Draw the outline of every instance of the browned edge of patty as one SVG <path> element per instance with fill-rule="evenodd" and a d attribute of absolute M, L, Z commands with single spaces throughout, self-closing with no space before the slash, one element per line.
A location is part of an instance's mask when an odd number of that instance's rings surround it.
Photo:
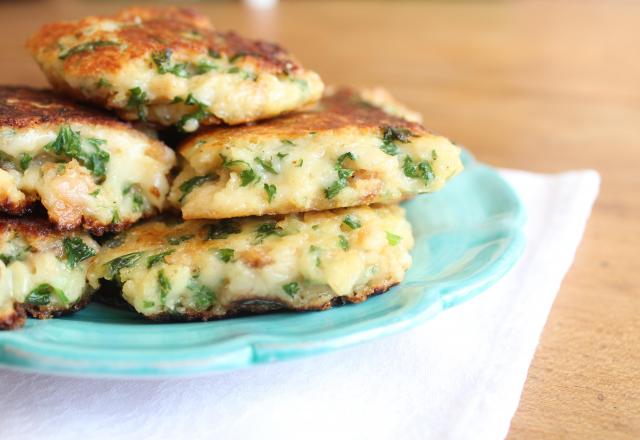
<path fill-rule="evenodd" d="M 26 316 L 24 309 L 18 304 L 14 304 L 14 310 L 8 315 L 4 316 L 0 316 L 0 331 L 5 330 L 13 330 L 21 327 L 25 324 Z"/>
<path fill-rule="evenodd" d="M 22 306 L 29 316 L 39 319 L 48 319 L 60 316 L 71 314 L 85 307 L 89 303 L 93 293 L 92 288 L 87 288 L 85 292 L 76 302 L 66 308 L 42 306 L 37 306 L 24 303 Z"/>
<path fill-rule="evenodd" d="M 121 121 L 111 114 L 78 103 L 58 95 L 49 89 L 41 89 L 23 86 L 14 86 L 0 85 L 0 128 L 11 128 L 15 129 L 34 128 L 48 124 L 61 124 L 78 123 L 107 126 L 115 128 L 132 129 L 131 125 Z"/>
<path fill-rule="evenodd" d="M 363 101 L 358 92 L 349 88 L 340 88 L 333 94 L 323 97 L 319 104 L 304 111 L 300 111 L 248 125 L 238 126 L 217 126 L 205 127 L 187 138 L 179 147 L 179 151 L 183 152 L 193 144 L 195 140 L 210 137 L 221 145 L 228 141 L 238 138 L 278 136 L 282 138 L 308 135 L 312 133 L 350 128 L 369 130 L 383 130 L 387 127 L 403 128 L 408 130 L 415 136 L 426 134 L 427 130 L 419 123 L 411 122 L 399 117 L 388 114 L 380 108 Z"/>
<path fill-rule="evenodd" d="M 201 312 L 171 313 L 167 312 L 148 316 L 142 315 L 151 320 L 159 322 L 176 322 L 199 321 L 217 320 L 252 315 L 279 312 L 295 312 L 318 311 L 328 310 L 333 307 L 340 306 L 350 303 L 357 303 L 362 302 L 372 296 L 378 295 L 386 292 L 399 282 L 388 282 L 379 286 L 369 288 L 354 294 L 341 296 L 333 298 L 322 305 L 318 307 L 291 308 L 286 304 L 271 300 L 266 301 L 259 298 L 246 298 L 235 302 L 233 308 L 228 311 L 225 315 L 214 315 L 205 311 Z"/>

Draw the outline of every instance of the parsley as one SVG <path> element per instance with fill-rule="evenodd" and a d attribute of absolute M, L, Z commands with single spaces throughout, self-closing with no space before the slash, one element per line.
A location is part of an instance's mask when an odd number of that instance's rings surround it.
<path fill-rule="evenodd" d="M 133 266 L 139 261 L 143 254 L 143 252 L 135 252 L 126 254 L 116 258 L 105 264 L 108 266 L 109 273 L 109 277 L 111 278 L 119 275 L 120 270 Z"/>
<path fill-rule="evenodd" d="M 20 162 L 19 162 L 21 170 L 24 171 L 28 168 L 32 160 L 33 159 L 31 155 L 27 153 L 22 153 L 20 156 Z"/>
<path fill-rule="evenodd" d="M 14 261 L 22 261 L 27 257 L 26 253 L 32 250 L 31 246 L 28 245 L 17 249 L 10 253 L 0 253 L 0 261 L 7 265 Z"/>
<path fill-rule="evenodd" d="M 138 119 L 142 121 L 146 121 L 147 115 L 146 105 L 147 101 L 147 97 L 146 92 L 139 87 L 134 87 L 136 88 L 129 89 L 129 98 L 126 107 L 137 111 Z"/>
<path fill-rule="evenodd" d="M 319 267 L 321 266 L 321 262 L 319 254 L 321 250 L 318 246 L 312 245 L 309 248 L 309 253 L 317 254 L 316 255 L 315 267 Z"/>
<path fill-rule="evenodd" d="M 246 161 L 240 160 L 228 160 L 226 156 L 220 153 L 220 157 L 222 158 L 223 162 L 222 166 L 225 168 L 232 169 L 232 167 L 239 165 L 243 165 L 247 168 L 240 172 L 241 184 L 242 187 L 246 186 L 255 180 L 258 180 L 258 176 L 250 165 Z"/>
<path fill-rule="evenodd" d="M 150 256 L 147 260 L 147 267 L 148 269 L 152 267 L 157 264 L 164 263 L 166 263 L 165 258 L 166 257 L 172 254 L 172 253 L 176 251 L 172 249 Z"/>
<path fill-rule="evenodd" d="M 270 203 L 271 203 L 277 191 L 277 189 L 275 185 L 271 184 L 266 184 L 265 182 L 264 187 L 264 189 L 267 195 L 268 201 Z"/>
<path fill-rule="evenodd" d="M 240 68 L 236 66 L 234 66 L 227 71 L 227 73 L 234 74 L 239 74 L 242 78 L 244 80 L 256 80 L 258 76 L 254 73 Z"/>
<path fill-rule="evenodd" d="M 234 249 L 230 249 L 226 248 L 224 249 L 220 249 L 216 250 L 216 254 L 217 258 L 225 263 L 227 263 L 231 261 L 234 257 L 234 253 L 235 253 Z"/>
<path fill-rule="evenodd" d="M 32 305 L 42 306 L 50 304 L 52 295 L 55 295 L 62 304 L 66 306 L 70 302 L 62 290 L 56 288 L 49 284 L 44 283 L 37 286 L 25 297 L 25 302 Z"/>
<path fill-rule="evenodd" d="M 210 173 L 205 175 L 195 176 L 187 180 L 178 187 L 182 194 L 178 201 L 182 202 L 187 195 L 194 189 L 209 181 L 217 179 L 217 175 Z"/>
<path fill-rule="evenodd" d="M 335 197 L 342 189 L 346 187 L 348 182 L 347 179 L 353 175 L 355 171 L 351 169 L 345 168 L 343 167 L 343 163 L 347 158 L 355 162 L 355 157 L 350 151 L 339 156 L 334 167 L 338 175 L 338 179 L 327 188 L 324 191 L 327 199 L 331 199 Z"/>
<path fill-rule="evenodd" d="M 168 295 L 171 290 L 171 284 L 164 271 L 165 270 L 160 270 L 157 276 L 157 280 L 160 292 L 160 301 L 162 305 L 165 305 L 167 295 Z"/>
<path fill-rule="evenodd" d="M 431 153 L 432 159 L 433 161 L 434 159 L 434 161 L 438 159 L 437 151 L 436 150 L 432 150 L 432 155 Z"/>
<path fill-rule="evenodd" d="M 197 107 L 195 111 L 191 113 L 184 115 L 176 125 L 180 129 L 183 131 L 194 131 L 192 130 L 188 130 L 186 129 L 192 127 L 186 127 L 186 125 L 189 121 L 193 120 L 199 123 L 203 119 L 204 119 L 211 115 L 208 111 L 208 106 L 195 98 L 192 94 L 189 94 L 184 102 L 188 105 Z"/>
<path fill-rule="evenodd" d="M 280 152 L 276 154 L 279 159 L 282 159 L 286 157 L 287 155 L 288 157 L 288 153 L 284 153 Z"/>
<path fill-rule="evenodd" d="M 359 220 L 356 216 L 350 215 L 344 216 L 343 223 L 353 230 L 357 229 L 361 227 L 361 224 Z"/>
<path fill-rule="evenodd" d="M 110 85 L 109 81 L 102 77 L 97 81 L 96 86 L 96 88 L 111 88 L 111 83 Z"/>
<path fill-rule="evenodd" d="M 107 142 L 103 140 L 91 138 L 85 140 L 92 151 L 88 151 L 82 148 L 82 139 L 79 132 L 73 131 L 69 125 L 65 125 L 60 128 L 55 140 L 44 146 L 45 151 L 49 152 L 56 155 L 65 156 L 73 159 L 77 159 L 84 167 L 91 171 L 94 176 L 101 177 L 105 175 L 106 171 L 106 165 L 110 158 L 110 154 L 99 147 Z"/>
<path fill-rule="evenodd" d="M 409 142 L 409 138 L 413 135 L 409 129 L 402 127 L 387 126 L 382 128 L 383 134 L 383 143 L 380 148 L 381 148 L 383 152 L 392 156 L 395 156 L 399 153 L 398 148 L 394 141 L 398 141 L 404 143 Z"/>
<path fill-rule="evenodd" d="M 260 224 L 256 229 L 256 244 L 262 243 L 266 237 L 273 235 L 280 237 L 287 235 L 283 228 L 279 226 L 277 226 L 277 222 L 275 220 Z"/>
<path fill-rule="evenodd" d="M 408 156 L 406 156 L 403 163 L 403 169 L 405 176 L 412 178 L 418 178 L 423 180 L 427 184 L 435 177 L 431 165 L 427 162 L 422 162 L 416 163 Z"/>
<path fill-rule="evenodd" d="M 198 310 L 204 310 L 210 307 L 215 300 L 216 299 L 215 294 L 211 289 L 198 283 L 196 279 L 192 279 L 187 287 L 191 291 L 194 293 L 194 301 L 195 305 Z"/>
<path fill-rule="evenodd" d="M 76 54 L 84 52 L 93 52 L 96 48 L 100 47 L 113 46 L 117 46 L 120 44 L 118 42 L 110 41 L 99 40 L 99 41 L 88 42 L 80 44 L 69 49 L 59 54 L 59 59 L 64 60 L 69 57 Z"/>
<path fill-rule="evenodd" d="M 284 145 L 293 146 L 295 146 L 295 143 L 292 141 L 288 139 L 281 139 L 281 143 Z"/>
<path fill-rule="evenodd" d="M 195 236 L 191 234 L 186 234 L 188 235 L 184 235 L 175 237 L 169 237 L 167 240 L 168 243 L 172 245 L 177 245 L 191 239 Z"/>
<path fill-rule="evenodd" d="M 385 231 L 386 233 L 387 240 L 390 245 L 393 246 L 397 245 L 402 239 L 402 237 L 398 235 L 396 235 L 387 231 Z"/>
<path fill-rule="evenodd" d="M 143 307 L 146 308 L 151 308 L 155 306 L 155 302 L 146 300 L 143 300 Z"/>
<path fill-rule="evenodd" d="M 151 57 L 156 66 L 158 73 L 162 74 L 169 73 L 171 68 L 171 62 L 172 50 L 168 48 L 162 51 L 152 53 Z"/>
<path fill-rule="evenodd" d="M 195 63 L 172 63 L 171 58 L 174 52 L 168 48 L 162 51 L 151 53 L 152 60 L 156 66 L 158 73 L 163 74 L 172 74 L 184 78 L 189 78 L 193 76 L 206 73 L 217 68 L 218 67 L 205 60 Z"/>
<path fill-rule="evenodd" d="M 257 156 L 254 160 L 267 172 L 277 175 L 278 173 L 273 167 L 272 160 L 264 160 Z"/>
<path fill-rule="evenodd" d="M 283 291 L 288 295 L 293 298 L 295 294 L 299 292 L 300 288 L 298 283 L 296 282 L 290 282 L 292 283 L 284 284 L 282 287 Z"/>
<path fill-rule="evenodd" d="M 116 224 L 120 223 L 121 220 L 119 211 L 117 208 L 113 208 L 112 213 L 112 218 L 111 222 L 112 224 Z"/>
<path fill-rule="evenodd" d="M 123 189 L 123 195 L 131 194 L 133 209 L 136 212 L 142 212 L 144 205 L 144 198 L 141 187 L 137 184 L 130 184 Z"/>
<path fill-rule="evenodd" d="M 255 172 L 252 168 L 248 168 L 250 169 L 243 170 L 240 174 L 241 181 L 241 185 L 242 187 L 246 186 L 258 178 Z"/>
<path fill-rule="evenodd" d="M 303 159 L 300 159 L 297 165 L 295 166 L 298 167 L 302 167 L 303 163 Z"/>
<path fill-rule="evenodd" d="M 213 58 L 216 59 L 222 58 L 221 57 L 220 53 L 212 49 L 209 49 L 208 51 L 208 55 Z"/>
<path fill-rule="evenodd" d="M 344 235 L 339 235 L 338 240 L 338 246 L 345 251 L 347 251 L 348 250 L 350 246 L 348 241 Z"/>
<path fill-rule="evenodd" d="M 67 259 L 67 264 L 70 268 L 74 268 L 78 263 L 96 255 L 96 251 L 90 247 L 79 237 L 65 237 L 63 240 L 63 248 L 64 254 Z"/>
<path fill-rule="evenodd" d="M 210 240 L 225 239 L 230 235 L 240 233 L 241 229 L 234 220 L 225 219 L 213 224 L 208 225 L 208 229 L 207 233 L 206 240 Z"/>
<path fill-rule="evenodd" d="M 245 52 L 241 51 L 240 51 L 229 57 L 229 63 L 233 63 L 241 58 L 248 56 L 249 54 Z"/>

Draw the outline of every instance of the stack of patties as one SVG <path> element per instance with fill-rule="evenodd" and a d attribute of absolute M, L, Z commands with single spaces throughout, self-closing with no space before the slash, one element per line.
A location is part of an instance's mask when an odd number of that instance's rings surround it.
<path fill-rule="evenodd" d="M 41 91 L 5 88 L 0 108 L 4 128 L 0 133 L 0 209 L 11 214 L 22 214 L 30 203 L 41 202 L 55 228 L 42 220 L 13 218 L 0 227 L 0 326 L 16 323 L 22 309 L 39 317 L 78 308 L 100 284 L 112 286 L 139 314 L 158 319 L 207 319 L 277 310 L 322 310 L 337 304 L 361 301 L 400 282 L 411 263 L 412 233 L 399 202 L 419 194 L 436 191 L 462 169 L 459 148 L 444 138 L 425 131 L 416 116 L 381 90 L 336 89 L 324 92 L 319 75 L 305 69 L 279 46 L 216 31 L 205 17 L 183 9 L 130 8 L 112 17 L 88 17 L 78 22 L 47 25 L 29 41 L 29 47 L 57 92 L 115 111 L 121 118 L 137 122 L 136 128 L 172 126 L 182 132 L 193 132 L 177 143 L 178 163 L 170 177 L 175 155 L 166 146 L 128 124 Z M 99 248 L 87 233 L 58 231 L 82 227 L 90 233 L 117 232 Z M 130 227 L 134 222 L 161 211 L 165 214 Z M 28 122 L 17 122 L 16 113 Z"/>

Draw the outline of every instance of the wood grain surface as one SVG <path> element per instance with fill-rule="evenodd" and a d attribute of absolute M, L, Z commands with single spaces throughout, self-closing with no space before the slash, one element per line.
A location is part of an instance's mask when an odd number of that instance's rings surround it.
<path fill-rule="evenodd" d="M 273 11 L 254 11 L 233 3 L 208 2 L 197 4 L 222 29 L 232 28 L 252 36 L 278 41 L 293 51 L 308 66 L 318 70 L 327 83 L 381 85 L 424 115 L 429 127 L 468 147 L 479 159 L 494 165 L 545 172 L 587 168 L 597 169 L 603 177 L 601 192 L 574 263 L 560 290 L 532 364 L 519 408 L 511 424 L 510 439 L 554 438 L 640 439 L 640 166 L 640 2 L 553 1 L 485 2 L 319 2 L 286 2 Z M 46 21 L 114 11 L 125 3 L 112 1 L 30 1 L 0 2 L 0 82 L 45 85 L 45 80 L 22 47 L 27 36 Z"/>

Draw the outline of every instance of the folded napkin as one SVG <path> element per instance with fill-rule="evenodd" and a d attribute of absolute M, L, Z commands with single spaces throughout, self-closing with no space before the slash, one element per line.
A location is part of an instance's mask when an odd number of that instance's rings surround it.
<path fill-rule="evenodd" d="M 325 355 L 192 379 L 134 380 L 101 380 L 62 378 L 0 370 L 0 438 L 5 439 L 190 439 L 373 439 L 498 439 L 506 437 L 540 335 L 561 282 L 574 257 L 599 186 L 599 175 L 592 171 L 569 172 L 557 175 L 541 175 L 515 171 L 500 171 L 520 195 L 527 212 L 525 253 L 508 275 L 484 293 L 410 331 Z"/>

